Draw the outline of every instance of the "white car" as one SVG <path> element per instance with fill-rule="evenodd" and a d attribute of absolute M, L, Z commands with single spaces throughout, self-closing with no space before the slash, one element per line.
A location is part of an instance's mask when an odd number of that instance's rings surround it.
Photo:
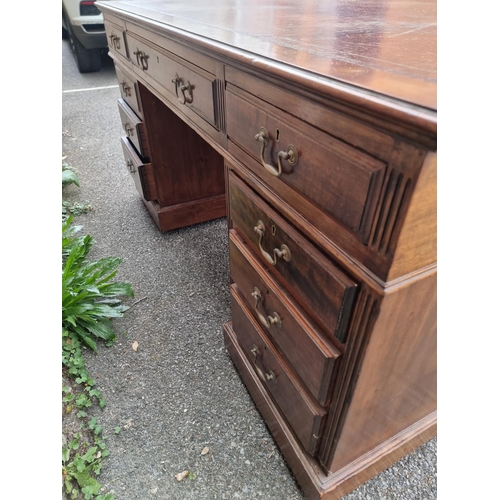
<path fill-rule="evenodd" d="M 94 4 L 94 1 L 82 0 L 62 0 L 62 34 L 63 38 L 69 38 L 76 60 L 79 71 L 83 73 L 99 71 L 101 66 L 101 53 L 107 51 L 108 43 L 104 27 L 104 22 L 102 14 Z"/>

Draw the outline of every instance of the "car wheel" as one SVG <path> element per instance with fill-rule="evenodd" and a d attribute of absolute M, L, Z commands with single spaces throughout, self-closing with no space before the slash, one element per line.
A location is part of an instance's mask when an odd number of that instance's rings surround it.
<path fill-rule="evenodd" d="M 73 34 L 70 27 L 68 30 L 69 39 L 76 59 L 78 69 L 80 73 L 96 72 L 100 70 L 101 66 L 100 49 L 86 49 Z"/>

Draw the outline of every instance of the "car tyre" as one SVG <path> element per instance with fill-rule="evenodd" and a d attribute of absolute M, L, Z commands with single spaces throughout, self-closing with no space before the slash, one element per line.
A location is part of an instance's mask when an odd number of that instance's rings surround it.
<path fill-rule="evenodd" d="M 100 70 L 101 66 L 100 49 L 86 49 L 75 36 L 69 27 L 68 33 L 71 44 L 76 60 L 78 69 L 80 73 L 96 72 Z"/>

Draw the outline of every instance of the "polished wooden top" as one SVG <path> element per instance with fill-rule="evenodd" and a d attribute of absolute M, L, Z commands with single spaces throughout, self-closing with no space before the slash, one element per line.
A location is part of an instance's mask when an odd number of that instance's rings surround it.
<path fill-rule="evenodd" d="M 225 46 L 251 55 L 255 64 L 282 64 L 312 75 L 319 80 L 332 80 L 374 94 L 431 110 L 437 110 L 436 97 L 436 0 L 211 0 L 204 2 L 197 0 L 116 0 L 102 3 L 103 10 L 112 9 L 116 14 L 124 11 L 158 26 L 167 26 L 186 33 L 215 42 L 220 50 Z"/>

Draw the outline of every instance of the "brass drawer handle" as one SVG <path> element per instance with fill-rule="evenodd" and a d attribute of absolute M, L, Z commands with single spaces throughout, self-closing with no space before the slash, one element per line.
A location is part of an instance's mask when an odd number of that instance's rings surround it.
<path fill-rule="evenodd" d="M 265 373 L 257 364 L 257 361 L 260 356 L 260 352 L 256 345 L 254 344 L 252 350 L 251 348 L 251 352 L 254 356 L 254 360 L 253 361 L 254 367 L 259 377 L 264 383 L 272 381 L 276 379 L 276 377 L 274 373 L 270 369 L 269 373 Z"/>
<path fill-rule="evenodd" d="M 260 157 L 261 164 L 272 176 L 280 177 L 282 173 L 282 160 L 286 160 L 290 165 L 294 166 L 298 161 L 298 153 L 296 147 L 292 144 L 288 146 L 286 151 L 279 151 L 277 155 L 278 163 L 278 167 L 277 169 L 272 165 L 265 162 L 264 157 L 265 149 L 269 142 L 269 135 L 267 130 L 263 127 L 261 127 L 258 134 L 255 135 L 255 140 L 261 142 Z"/>
<path fill-rule="evenodd" d="M 174 78 L 170 81 L 174 84 L 176 96 L 181 104 L 187 104 L 185 103 L 191 104 L 193 101 L 193 95 L 192 90 L 194 87 L 190 83 L 188 79 L 184 85 L 177 73 Z M 180 98 L 178 90 L 180 88 L 182 96 Z"/>
<path fill-rule="evenodd" d="M 128 136 L 132 136 L 134 135 L 134 131 L 133 126 L 132 128 L 128 122 L 125 122 L 123 125 L 125 131 L 127 135 Z"/>
<path fill-rule="evenodd" d="M 148 55 L 143 52 L 141 56 L 141 65 L 143 70 L 146 71 L 148 70 L 148 63 L 149 55 Z"/>
<path fill-rule="evenodd" d="M 136 57 L 138 67 L 139 66 L 141 66 L 141 62 L 142 51 L 138 48 L 133 53 Z"/>
<path fill-rule="evenodd" d="M 130 173 L 132 174 L 136 173 L 136 170 L 132 161 L 130 160 L 126 160 L 126 164 L 128 168 Z"/>
<path fill-rule="evenodd" d="M 277 312 L 273 312 L 273 316 L 264 316 L 259 310 L 259 304 L 262 298 L 260 290 L 256 287 L 254 287 L 254 291 L 251 295 L 255 300 L 255 304 L 254 308 L 262 325 L 269 329 L 274 323 L 280 329 L 282 325 L 282 321 L 280 317 Z"/>
<path fill-rule="evenodd" d="M 149 70 L 148 69 L 148 63 L 149 55 L 148 55 L 144 52 L 138 48 L 133 53 L 136 57 L 138 67 L 139 66 L 145 71 Z"/>
<path fill-rule="evenodd" d="M 267 262 L 273 266 L 277 264 L 278 258 L 282 258 L 284 261 L 289 262 L 291 261 L 291 253 L 289 248 L 284 244 L 281 245 L 281 249 L 275 248 L 273 251 L 273 256 L 272 256 L 262 248 L 262 241 L 264 237 L 265 233 L 265 227 L 263 221 L 259 220 L 256 227 L 254 227 L 254 231 L 259 235 L 259 248 L 263 256 Z"/>
<path fill-rule="evenodd" d="M 130 97 L 131 95 L 131 91 L 130 87 L 124 79 L 122 83 L 120 84 L 123 90 L 123 94 L 126 96 Z"/>
<path fill-rule="evenodd" d="M 120 50 L 120 37 L 114 34 L 112 34 L 109 36 L 110 40 L 110 45 L 112 45 L 115 49 L 116 50 Z"/>

